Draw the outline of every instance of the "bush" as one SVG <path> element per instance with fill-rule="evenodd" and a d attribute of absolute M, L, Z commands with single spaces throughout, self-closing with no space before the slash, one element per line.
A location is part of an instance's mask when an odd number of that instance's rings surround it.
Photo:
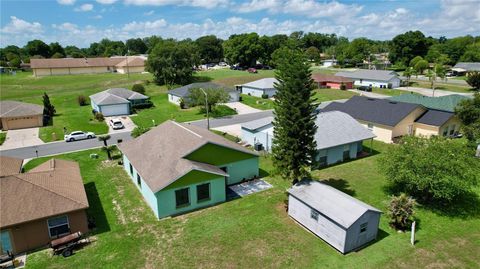
<path fill-rule="evenodd" d="M 400 230 L 404 230 L 408 229 L 413 221 L 413 216 L 415 212 L 414 209 L 416 203 L 415 199 L 412 198 L 403 193 L 398 196 L 392 196 L 390 203 L 388 207 L 388 215 L 390 218 L 390 225 L 394 228 Z"/>
<path fill-rule="evenodd" d="M 467 80 L 466 80 L 468 84 L 472 87 L 477 90 L 480 90 L 480 72 L 472 72 L 472 73 L 468 75 Z"/>
<path fill-rule="evenodd" d="M 186 107 L 186 103 L 184 99 L 182 98 L 180 98 L 180 100 L 179 105 L 181 109 L 185 109 Z"/>
<path fill-rule="evenodd" d="M 101 112 L 97 112 L 96 114 L 95 112 L 95 119 L 98 121 L 104 121 L 104 119 L 105 119 L 103 114 Z"/>
<path fill-rule="evenodd" d="M 152 101 L 151 103 L 151 100 L 146 100 L 142 103 L 134 104 L 132 106 L 133 109 L 143 109 L 152 107 L 154 105 Z"/>
<path fill-rule="evenodd" d="M 262 94 L 262 96 L 260 96 L 264 99 L 268 99 L 269 98 L 268 94 Z"/>
<path fill-rule="evenodd" d="M 132 91 L 134 91 L 141 94 L 145 94 L 145 89 L 143 85 L 141 84 L 134 84 L 132 87 Z"/>
<path fill-rule="evenodd" d="M 150 128 L 142 127 L 141 127 L 138 126 L 133 129 L 131 134 L 134 138 L 138 137 L 143 134 L 150 130 Z"/>
<path fill-rule="evenodd" d="M 78 103 L 80 106 L 84 106 L 87 105 L 87 100 L 85 96 L 83 95 L 79 95 L 77 99 Z"/>
<path fill-rule="evenodd" d="M 340 90 L 346 90 L 346 85 L 342 82 L 340 86 Z"/>

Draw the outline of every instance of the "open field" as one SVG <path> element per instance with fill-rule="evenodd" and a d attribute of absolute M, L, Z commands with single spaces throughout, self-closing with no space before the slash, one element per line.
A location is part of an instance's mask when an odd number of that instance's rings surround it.
<path fill-rule="evenodd" d="M 124 170 L 114 161 L 106 161 L 105 154 L 97 149 L 63 155 L 58 157 L 79 161 L 90 205 L 89 214 L 96 218 L 97 228 L 93 233 L 95 242 L 78 251 L 71 258 L 51 257 L 47 249 L 28 255 L 27 268 L 246 268 L 469 268 L 478 268 L 480 247 L 480 213 L 477 204 L 471 204 L 469 208 L 458 208 L 450 214 L 433 212 L 420 206 L 417 211 L 418 230 L 414 247 L 409 244 L 410 233 L 398 233 L 389 227 L 386 215 L 382 215 L 378 240 L 366 248 L 346 255 L 342 255 L 320 239 L 296 224 L 288 216 L 285 210 L 285 191 L 290 184 L 273 174 L 272 164 L 269 158 L 261 157 L 261 172 L 272 185 L 272 189 L 191 213 L 158 221 L 149 208 Z M 384 211 L 390 196 L 385 191 L 385 179 L 377 165 L 378 158 L 393 146 L 374 141 L 374 155 L 369 157 L 333 166 L 313 173 L 314 178 L 323 180 L 335 187 Z M 36 159 L 27 164 L 28 170 L 46 159 Z M 89 158 L 89 153 L 99 153 L 100 159 Z"/>
<path fill-rule="evenodd" d="M 467 85 L 466 86 L 453 84 L 452 83 L 448 84 L 446 83 L 436 82 L 436 89 L 439 90 L 443 90 L 462 93 L 472 93 L 473 91 L 471 87 Z M 428 81 L 415 80 L 415 81 L 412 79 L 409 86 L 416 87 L 431 89 L 431 83 Z"/>

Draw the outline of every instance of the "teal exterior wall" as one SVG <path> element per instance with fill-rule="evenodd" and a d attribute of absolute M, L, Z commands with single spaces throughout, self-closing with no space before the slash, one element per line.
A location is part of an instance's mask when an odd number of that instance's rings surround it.
<path fill-rule="evenodd" d="M 219 166 L 221 168 L 225 166 L 229 175 L 227 179 L 227 185 L 230 185 L 238 183 L 246 179 L 251 179 L 259 176 L 259 157 L 254 157 L 249 159 L 248 159 L 226 164 Z"/>
<path fill-rule="evenodd" d="M 322 156 L 327 156 L 327 165 L 330 165 L 345 161 L 343 157 L 343 153 L 346 146 L 350 147 L 349 148 L 349 159 L 353 159 L 357 158 L 358 153 L 362 150 L 362 141 L 357 141 L 359 142 L 355 142 L 347 144 L 337 146 L 317 151 L 317 155 L 315 160 L 318 162 Z"/>
<path fill-rule="evenodd" d="M 272 128 L 272 126 L 270 125 L 263 128 L 254 131 L 243 128 L 241 128 L 241 139 L 249 144 L 253 146 L 256 143 L 260 143 L 264 146 L 265 151 L 270 152 L 272 147 L 272 141 L 273 135 L 272 135 L 265 131 L 266 130 Z"/>

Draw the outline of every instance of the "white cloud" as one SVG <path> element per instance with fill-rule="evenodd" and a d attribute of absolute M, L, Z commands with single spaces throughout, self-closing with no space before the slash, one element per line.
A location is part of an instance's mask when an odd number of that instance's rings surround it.
<path fill-rule="evenodd" d="M 123 31 L 130 32 L 150 32 L 159 31 L 164 27 L 168 24 L 167 23 L 164 19 L 160 19 L 160 20 L 153 21 L 139 22 L 134 21 L 124 25 L 122 29 Z"/>
<path fill-rule="evenodd" d="M 92 11 L 93 9 L 93 5 L 91 4 L 82 4 L 82 5 L 74 9 L 76 11 L 81 12 L 85 12 Z"/>
<path fill-rule="evenodd" d="M 43 28 L 41 24 L 39 22 L 35 22 L 31 23 L 13 16 L 10 17 L 10 22 L 2 28 L 1 29 L 1 33 L 12 34 L 34 33 L 41 33 L 43 32 Z"/>
<path fill-rule="evenodd" d="M 76 24 L 68 23 L 70 22 L 66 22 L 64 23 L 59 25 L 55 24 L 52 24 L 52 28 L 57 29 L 63 31 L 65 31 L 74 32 L 78 30 L 78 26 Z"/>
<path fill-rule="evenodd" d="M 227 6 L 230 2 L 230 0 L 124 0 L 125 4 L 129 5 L 146 6 L 164 6 L 169 5 L 184 6 L 199 7 L 211 9 L 211 8 Z"/>
<path fill-rule="evenodd" d="M 260 11 L 265 10 L 267 10 L 271 12 L 275 12 L 281 8 L 282 2 L 281 0 L 251 0 L 250 2 L 246 2 L 241 4 L 236 10 L 237 11 L 241 13 L 247 13 Z"/>
<path fill-rule="evenodd" d="M 58 3 L 62 5 L 72 5 L 74 4 L 76 0 L 57 0 Z"/>
<path fill-rule="evenodd" d="M 101 19 L 104 17 L 101 15 L 96 15 L 91 18 L 95 19 Z"/>
<path fill-rule="evenodd" d="M 142 13 L 144 14 L 142 15 L 149 16 L 150 16 L 154 14 L 156 12 L 153 10 L 151 10 L 147 12 Z"/>
<path fill-rule="evenodd" d="M 98 1 L 98 3 L 107 5 L 112 4 L 118 1 L 116 0 L 96 0 L 97 3 Z"/>

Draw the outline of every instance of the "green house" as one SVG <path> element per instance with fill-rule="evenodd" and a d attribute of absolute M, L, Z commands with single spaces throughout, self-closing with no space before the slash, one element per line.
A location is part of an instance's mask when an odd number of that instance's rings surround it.
<path fill-rule="evenodd" d="M 124 168 L 158 218 L 177 215 L 190 211 L 224 202 L 226 198 L 227 186 L 258 177 L 259 173 L 259 162 L 257 154 L 237 144 L 207 130 L 196 126 L 167 121 L 139 137 L 133 140 L 122 143 L 119 147 L 123 154 L 123 160 Z"/>

